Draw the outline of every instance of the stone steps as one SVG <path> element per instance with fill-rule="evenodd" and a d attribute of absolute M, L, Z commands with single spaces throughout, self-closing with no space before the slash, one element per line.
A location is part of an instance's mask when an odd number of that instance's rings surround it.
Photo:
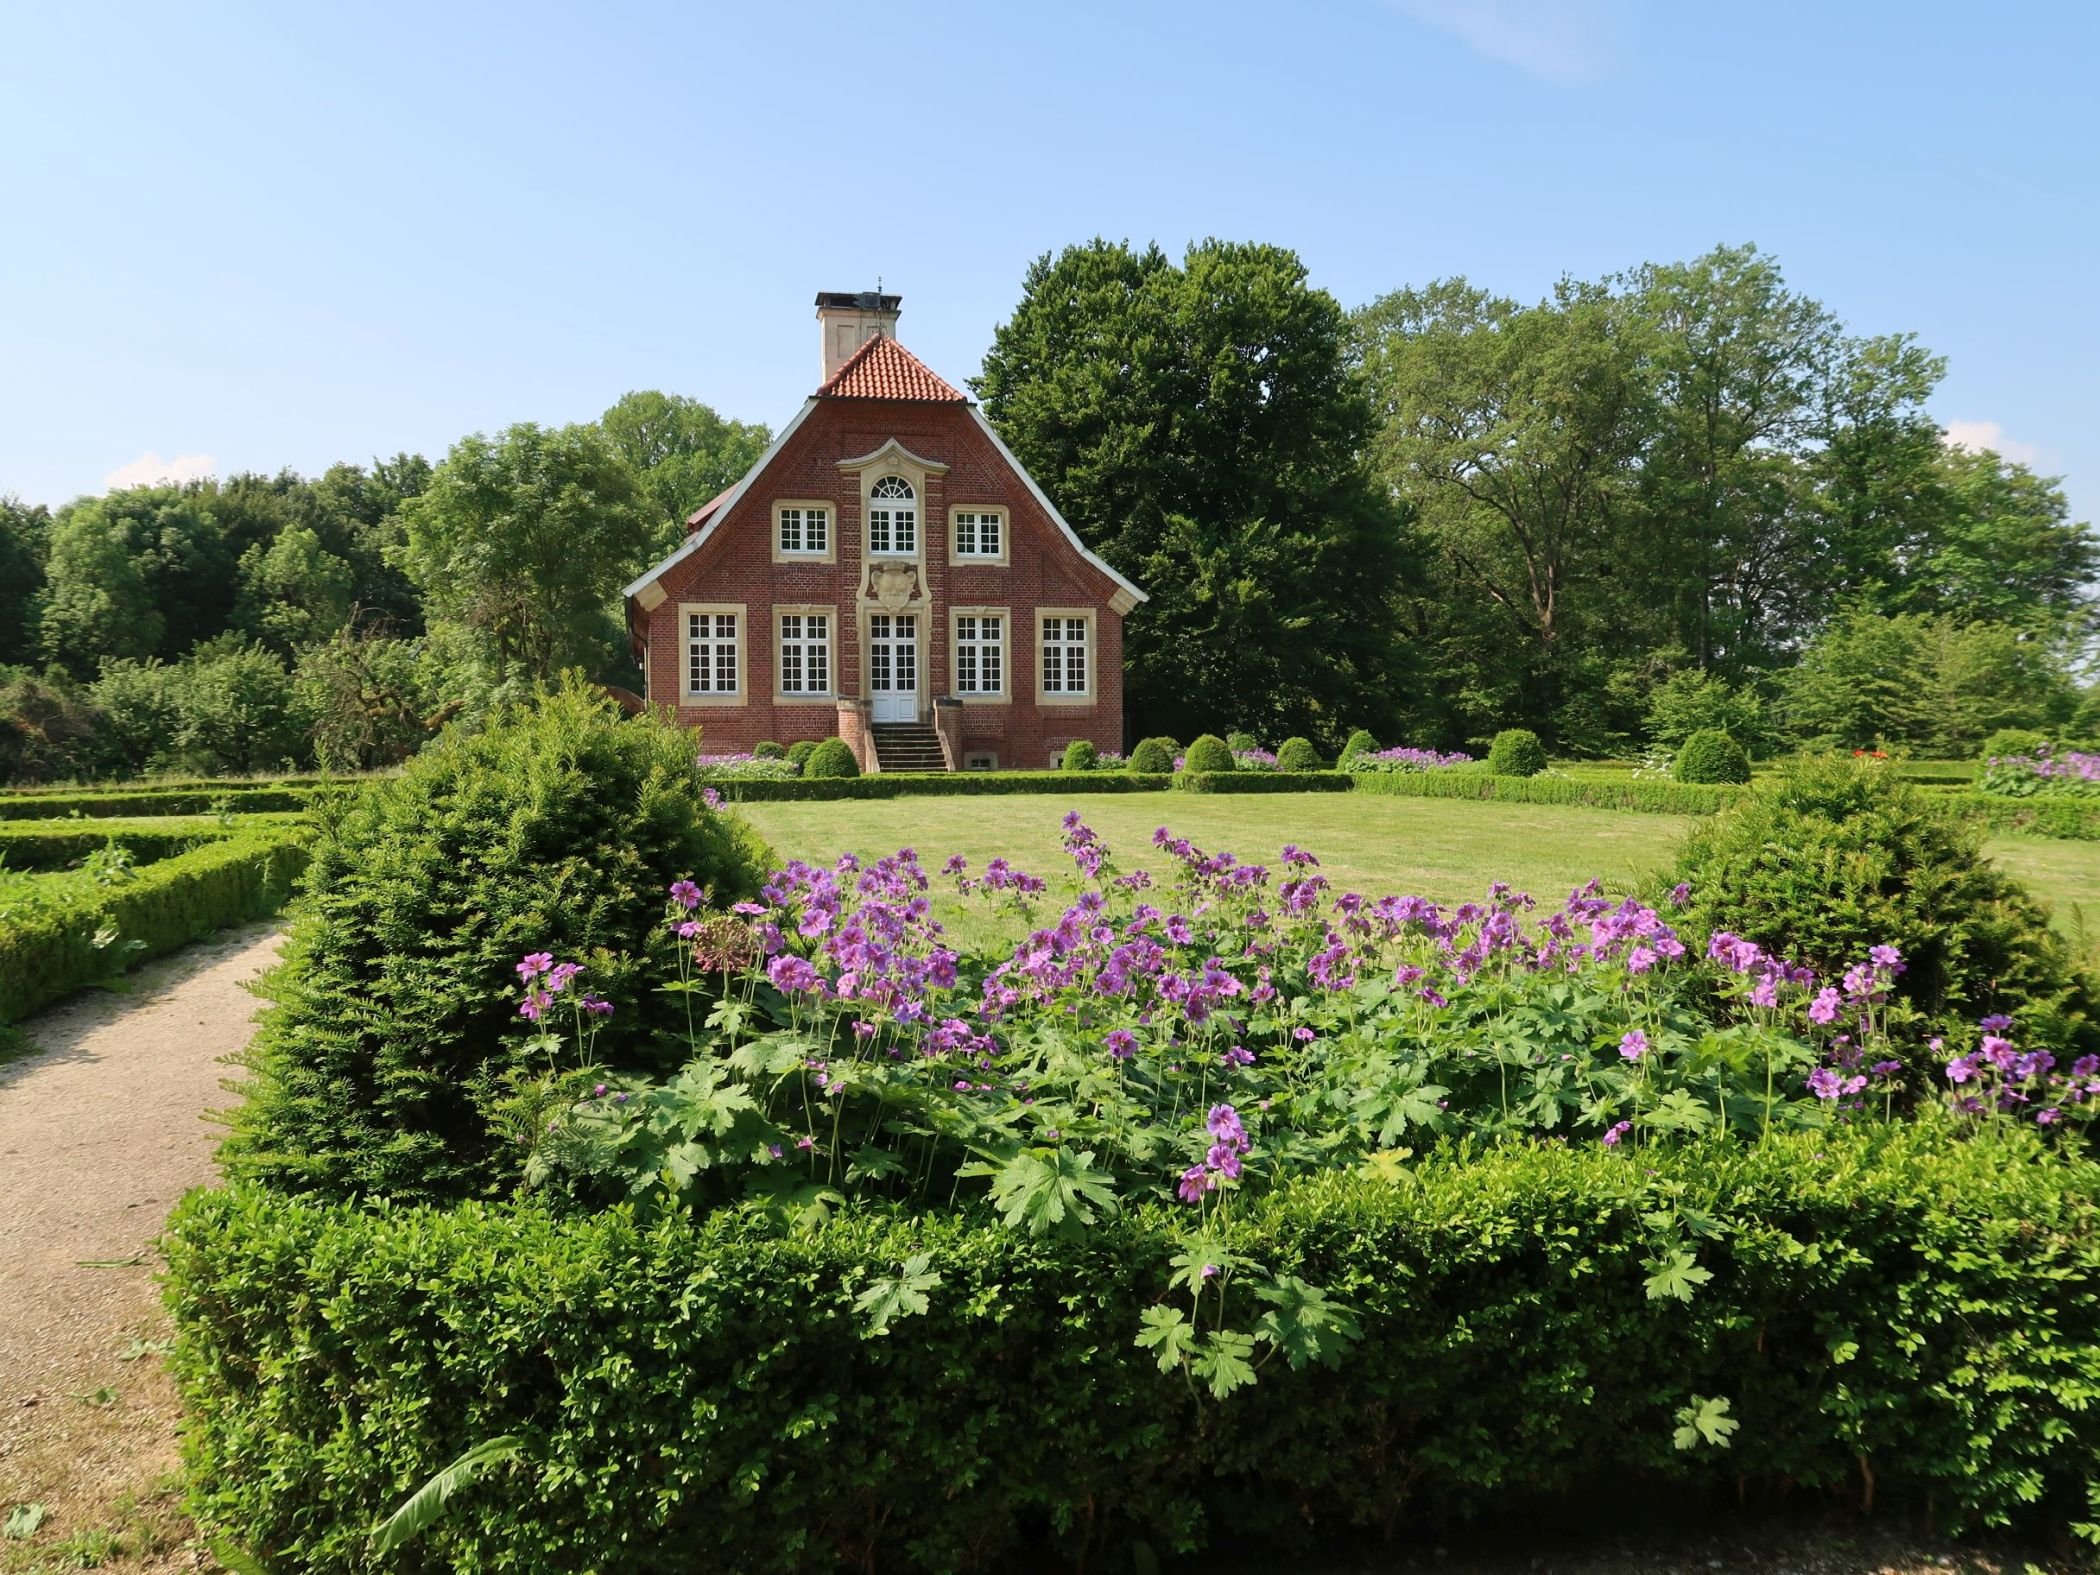
<path fill-rule="evenodd" d="M 871 730 L 876 753 L 882 772 L 941 772 L 947 769 L 937 733 L 930 724 L 875 724 Z"/>

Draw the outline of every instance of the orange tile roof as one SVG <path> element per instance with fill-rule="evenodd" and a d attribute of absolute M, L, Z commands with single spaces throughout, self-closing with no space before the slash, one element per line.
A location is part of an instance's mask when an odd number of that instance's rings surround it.
<path fill-rule="evenodd" d="M 966 398 L 892 338 L 880 337 L 865 342 L 816 393 L 818 397 L 966 403 Z"/>
<path fill-rule="evenodd" d="M 688 533 L 699 528 L 735 488 L 733 486 L 723 490 L 702 506 L 687 516 L 685 523 Z"/>

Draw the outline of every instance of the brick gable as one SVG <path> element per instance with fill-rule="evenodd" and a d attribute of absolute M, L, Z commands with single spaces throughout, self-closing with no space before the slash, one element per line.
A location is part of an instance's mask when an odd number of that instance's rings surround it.
<path fill-rule="evenodd" d="M 900 474 L 917 492 L 918 551 L 907 564 L 908 597 L 892 609 L 917 618 L 918 720 L 942 723 L 957 765 L 970 754 L 993 754 L 1001 767 L 1043 767 L 1075 737 L 1113 751 L 1123 746 L 1122 619 L 1143 594 L 1086 552 L 965 399 L 891 341 L 878 338 L 847 360 L 819 394 L 755 470 L 727 494 L 696 511 L 686 546 L 630 589 L 629 618 L 645 668 L 648 698 L 700 729 L 711 753 L 745 749 L 758 742 L 846 736 L 868 770 L 873 764 L 866 737 L 870 615 L 885 612 L 870 581 L 864 520 L 866 487 L 877 474 Z M 741 693 L 731 702 L 687 693 L 684 607 L 734 608 L 740 618 Z M 775 648 L 778 608 L 818 609 L 830 616 L 831 698 L 782 697 Z M 954 696 L 953 621 L 956 608 L 997 609 L 1004 620 L 1005 694 L 999 699 Z M 1081 699 L 1039 695 L 1038 619 L 1046 607 L 1085 622 L 1089 647 L 1088 693 Z M 776 506 L 784 502 L 829 508 L 827 561 L 783 561 L 775 550 Z M 974 507 L 1003 521 L 1003 562 L 951 562 L 951 512 Z M 915 398 L 868 397 L 862 388 L 911 387 Z M 921 397 L 920 372 L 946 395 Z"/>

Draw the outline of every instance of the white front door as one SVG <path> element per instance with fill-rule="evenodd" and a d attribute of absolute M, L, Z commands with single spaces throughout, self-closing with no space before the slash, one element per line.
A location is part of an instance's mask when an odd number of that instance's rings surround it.
<path fill-rule="evenodd" d="M 918 721 L 918 681 L 917 614 L 870 614 L 870 674 L 871 720 L 876 723 Z"/>

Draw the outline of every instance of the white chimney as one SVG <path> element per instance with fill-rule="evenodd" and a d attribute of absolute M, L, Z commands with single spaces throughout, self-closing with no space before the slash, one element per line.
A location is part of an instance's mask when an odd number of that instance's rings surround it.
<path fill-rule="evenodd" d="M 817 317 L 820 323 L 822 376 L 819 384 L 828 383 L 838 370 L 868 340 L 880 337 L 895 337 L 895 325 L 901 309 L 901 296 L 874 292 L 819 292 L 815 299 Z"/>

